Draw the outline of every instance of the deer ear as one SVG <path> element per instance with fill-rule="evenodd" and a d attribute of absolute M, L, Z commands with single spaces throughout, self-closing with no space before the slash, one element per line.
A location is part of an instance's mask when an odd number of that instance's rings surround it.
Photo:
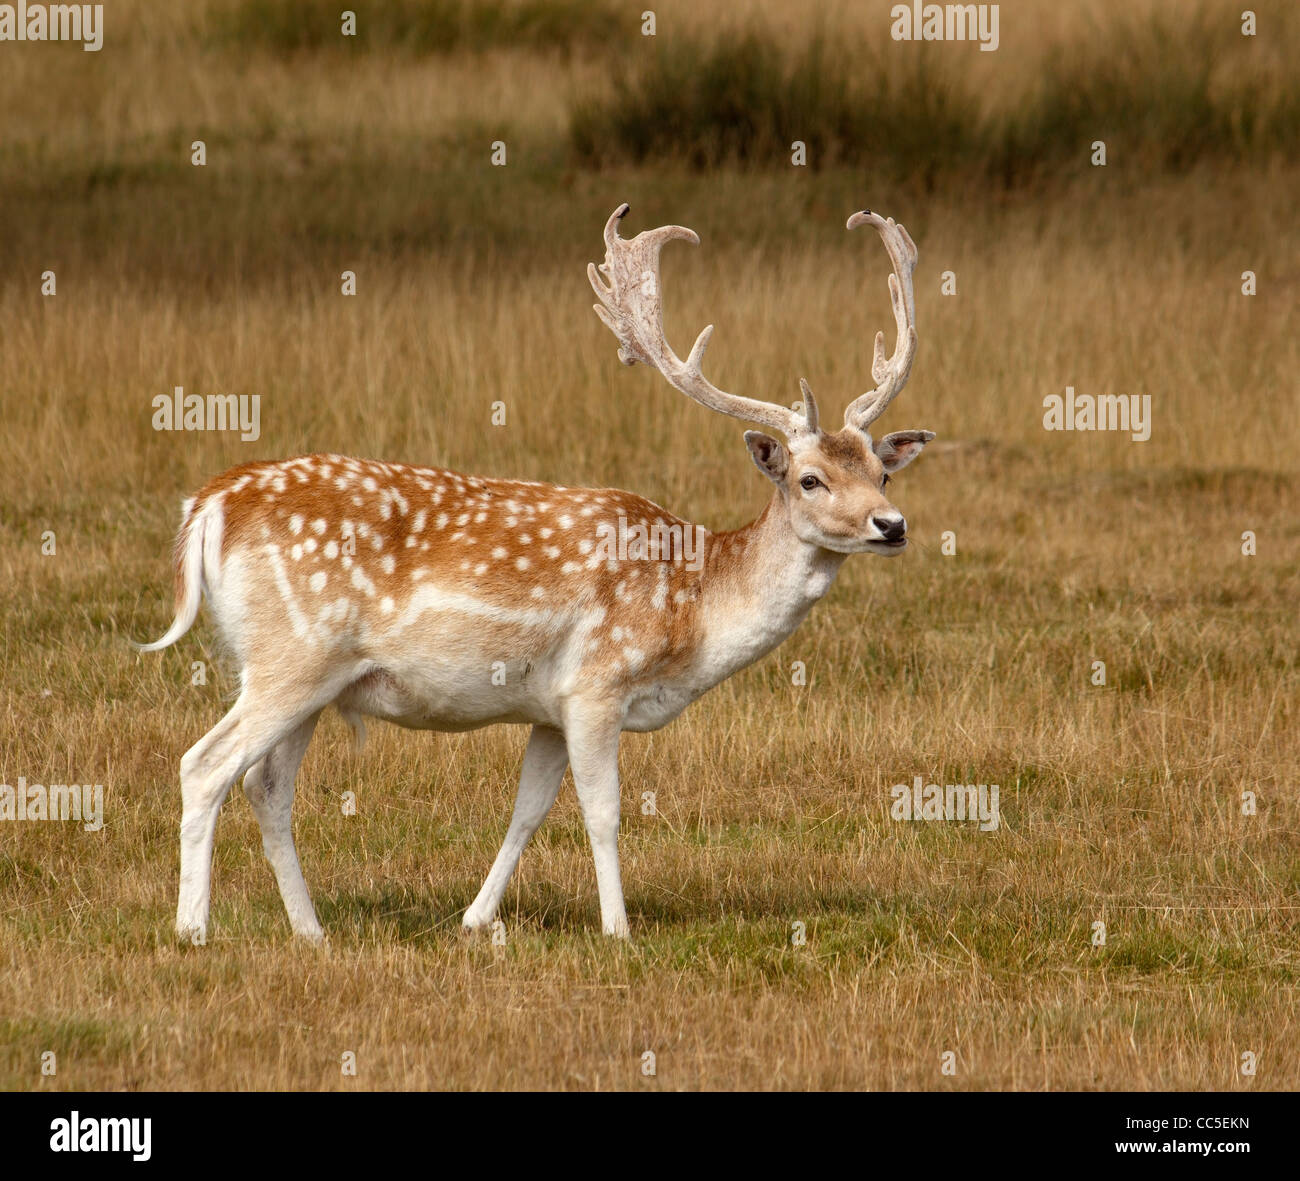
<path fill-rule="evenodd" d="M 936 437 L 934 432 L 922 430 L 905 430 L 887 435 L 873 445 L 873 450 L 882 463 L 886 473 L 893 473 L 904 467 L 919 455 L 924 446 Z"/>
<path fill-rule="evenodd" d="M 783 482 L 788 470 L 788 457 L 785 447 L 776 439 L 764 433 L 750 430 L 745 432 L 744 439 L 756 466 L 773 482 L 779 485 Z"/>

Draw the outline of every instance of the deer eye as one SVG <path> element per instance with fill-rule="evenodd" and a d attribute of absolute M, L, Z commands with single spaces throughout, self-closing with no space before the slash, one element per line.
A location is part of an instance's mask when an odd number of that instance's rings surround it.
<path fill-rule="evenodd" d="M 887 472 L 883 477 L 881 485 L 882 489 L 886 486 L 891 482 L 891 477 Z"/>
<path fill-rule="evenodd" d="M 825 487 L 822 481 L 812 474 L 807 474 L 800 479 L 800 486 L 807 491 L 811 491 L 817 487 Z"/>

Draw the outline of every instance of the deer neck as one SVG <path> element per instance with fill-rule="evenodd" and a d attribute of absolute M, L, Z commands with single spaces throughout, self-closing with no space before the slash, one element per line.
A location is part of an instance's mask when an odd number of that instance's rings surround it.
<path fill-rule="evenodd" d="M 802 541 L 792 529 L 782 494 L 778 491 L 761 515 L 745 527 L 712 536 L 701 581 L 700 619 L 704 638 L 704 648 L 711 670 L 727 676 L 771 651 L 794 631 L 814 604 L 826 594 L 846 556 Z"/>

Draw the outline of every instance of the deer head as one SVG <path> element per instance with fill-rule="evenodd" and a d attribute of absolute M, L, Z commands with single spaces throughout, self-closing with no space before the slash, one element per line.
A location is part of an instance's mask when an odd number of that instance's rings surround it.
<path fill-rule="evenodd" d="M 625 203 L 612 213 L 605 227 L 606 259 L 602 265 L 588 264 L 588 276 L 600 302 L 594 310 L 619 341 L 619 359 L 625 364 L 644 363 L 658 370 L 673 387 L 712 410 L 781 432 L 786 442 L 761 431 L 745 431 L 744 439 L 755 464 L 776 487 L 795 534 L 806 543 L 837 553 L 867 552 L 895 556 L 907 546 L 906 520 L 885 494 L 891 475 L 910 463 L 935 436 L 924 430 L 900 430 L 873 441 L 868 429 L 906 384 L 917 345 L 912 275 L 917 259 L 916 247 L 903 227 L 868 210 L 853 214 L 846 223 L 849 230 L 868 223 L 879 231 L 893 266 L 889 286 L 898 335 L 892 355 L 885 357 L 883 332 L 876 335 L 872 368 L 875 388 L 855 399 L 846 409 L 842 428 L 833 433 L 821 429 L 817 402 L 807 382 L 802 379 L 803 411 L 723 392 L 701 375 L 701 360 L 713 332 L 712 324 L 702 329 L 685 362 L 675 354 L 664 338 L 659 258 L 663 244 L 676 238 L 699 244 L 697 233 L 679 225 L 648 230 L 627 241 L 618 235 L 619 224 L 630 208 Z"/>

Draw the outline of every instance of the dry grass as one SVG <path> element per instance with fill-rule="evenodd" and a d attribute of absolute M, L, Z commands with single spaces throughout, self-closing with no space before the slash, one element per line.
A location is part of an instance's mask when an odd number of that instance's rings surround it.
<path fill-rule="evenodd" d="M 0 99 L 22 111 L 0 153 L 6 227 L 0 246 L 0 604 L 3 608 L 0 778 L 104 783 L 106 830 L 7 822 L 0 830 L 0 1084 L 7 1087 L 1294 1088 L 1300 1084 L 1296 613 L 1300 584 L 1296 299 L 1300 270 L 1300 170 L 1288 163 L 1152 177 L 1119 167 L 996 197 L 824 174 L 573 169 L 563 151 L 567 89 L 592 62 L 518 50 L 443 58 L 378 55 L 333 65 L 263 52 L 237 64 L 173 11 L 124 4 L 125 43 L 49 71 L 42 105 L 27 98 L 32 58 L 7 55 Z M 335 720 L 323 725 L 299 778 L 298 846 L 331 943 L 323 952 L 294 946 L 247 804 L 233 791 L 218 831 L 211 945 L 184 951 L 173 944 L 179 758 L 233 696 L 229 669 L 192 688 L 189 661 L 217 659 L 206 622 L 167 654 L 137 660 L 124 640 L 157 634 L 170 616 L 168 548 L 180 497 L 231 463 L 325 448 L 503 475 L 630 487 L 711 526 L 739 524 L 766 498 L 733 423 L 712 418 L 647 373 L 619 368 L 582 277 L 609 209 L 626 197 L 637 227 L 672 220 L 696 226 L 705 243 L 666 262 L 673 341 L 715 321 L 710 374 L 733 390 L 793 399 L 802 373 L 829 404 L 862 391 L 874 328 L 889 323 L 882 251 L 839 227 L 863 199 L 905 221 L 919 243 L 920 357 L 888 426 L 934 428 L 943 441 L 894 486 L 919 543 L 898 562 L 858 559 L 789 642 L 657 734 L 624 739 L 624 864 L 633 942 L 601 941 L 593 872 L 572 792 L 566 789 L 506 896 L 507 946 L 461 940 L 456 927 L 504 833 L 523 732 L 429 737 L 378 727 L 358 756 Z M 1002 829 L 890 821 L 889 786 L 915 776 L 1001 785 Z M 173 387 L 262 395 L 262 439 L 153 433 L 149 399 Z M 1044 433 L 1041 400 L 1069 383 L 1081 392 L 1151 394 L 1152 439 Z M 485 164 L 498 119 L 519 151 L 504 171 Z M 206 133 L 216 147 L 208 171 L 188 166 L 188 141 Z M 60 294 L 42 300 L 35 276 L 56 269 Z M 358 297 L 337 294 L 343 268 L 359 272 Z M 1235 1072 L 1242 1050 L 1260 1055 L 1253 1080 Z M 1259 272 L 1260 295 L 1238 293 L 1244 269 Z M 339 1074 L 344 1050 L 360 1055 L 356 1080 Z M 495 399 L 508 403 L 508 426 L 488 425 Z M 42 1051 L 58 1053 L 59 1074 L 39 1075 Z M 1258 793 L 1258 815 L 1241 816 L 1241 791 Z M 952 269 L 959 294 L 940 296 L 939 273 Z M 1240 555 L 1245 529 L 1258 533 L 1258 557 Z"/>

